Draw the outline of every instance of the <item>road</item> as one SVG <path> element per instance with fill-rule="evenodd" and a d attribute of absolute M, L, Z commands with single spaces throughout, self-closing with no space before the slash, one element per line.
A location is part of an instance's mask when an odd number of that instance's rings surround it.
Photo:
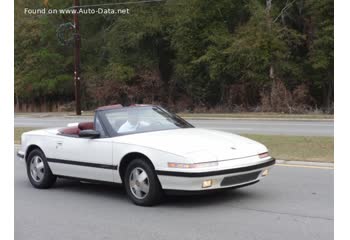
<path fill-rule="evenodd" d="M 259 183 L 245 188 L 204 196 L 168 197 L 162 205 L 148 208 L 133 205 L 127 198 L 122 188 L 114 186 L 83 183 L 70 180 L 59 179 L 53 188 L 45 190 L 34 189 L 27 180 L 24 163 L 15 159 L 15 240 L 56 240 L 69 239 L 80 240 L 112 239 L 173 240 L 188 240 L 199 239 L 203 240 L 222 239 L 249 240 L 253 239 L 266 240 L 326 240 L 333 239 L 334 210 L 333 193 L 333 170 L 327 169 L 279 166 L 275 166 L 271 174 Z"/>
<path fill-rule="evenodd" d="M 241 134 L 255 134 L 278 135 L 287 135 L 310 136 L 334 136 L 334 124 L 333 120 L 325 121 L 310 121 L 288 120 L 249 120 L 233 119 L 229 120 L 225 119 L 200 120 L 187 120 L 197 127 L 224 131 Z M 66 126 L 68 123 L 92 120 L 92 117 L 59 117 L 61 116 L 37 118 L 39 117 L 31 117 L 15 116 L 15 127 L 31 127 L 42 128 Z"/>

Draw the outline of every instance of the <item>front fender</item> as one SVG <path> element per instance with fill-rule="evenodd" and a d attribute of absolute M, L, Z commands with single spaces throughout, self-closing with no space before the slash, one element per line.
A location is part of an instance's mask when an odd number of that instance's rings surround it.
<path fill-rule="evenodd" d="M 119 166 L 121 161 L 123 157 L 130 153 L 138 153 L 144 155 L 151 161 L 153 165 L 156 170 L 164 170 L 168 169 L 168 162 L 182 162 L 186 161 L 185 157 L 178 155 L 159 150 L 147 147 L 132 144 L 120 143 L 114 143 L 113 148 L 113 165 Z M 120 174 L 117 174 L 115 181 L 117 182 L 121 182 Z"/>

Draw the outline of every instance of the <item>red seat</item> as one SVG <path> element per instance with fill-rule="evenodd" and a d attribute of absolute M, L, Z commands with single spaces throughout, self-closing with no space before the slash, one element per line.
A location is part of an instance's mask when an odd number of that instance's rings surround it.
<path fill-rule="evenodd" d="M 94 129 L 94 123 L 92 122 L 82 122 L 77 125 L 79 126 L 73 127 L 68 127 L 57 130 L 62 134 L 73 135 L 79 135 L 79 132 L 82 130 Z"/>
<path fill-rule="evenodd" d="M 67 128 L 63 128 L 58 130 L 61 134 L 74 135 L 79 135 L 80 129 L 77 127 L 65 127 Z"/>
<path fill-rule="evenodd" d="M 78 128 L 81 130 L 95 129 L 94 128 L 94 123 L 92 122 L 82 122 L 78 124 Z"/>

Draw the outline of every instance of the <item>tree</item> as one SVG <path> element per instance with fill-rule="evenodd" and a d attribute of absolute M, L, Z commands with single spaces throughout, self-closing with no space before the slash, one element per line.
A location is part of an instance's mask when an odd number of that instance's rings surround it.
<path fill-rule="evenodd" d="M 133 5 L 129 15 L 80 15 L 82 45 L 81 52 L 82 86 L 83 108 L 90 109 L 98 105 L 114 103 L 157 103 L 170 106 L 177 110 L 202 110 L 214 108 L 224 111 L 243 110 L 259 110 L 301 112 L 317 107 L 331 112 L 333 103 L 333 0 L 287 0 L 283 1 L 263 0 L 206 0 L 168 0 L 163 2 Z M 72 1 L 53 0 L 43 1 L 15 0 L 15 93 L 17 102 L 44 102 L 49 100 L 69 102 L 73 100 L 73 83 L 72 46 L 61 46 L 57 40 L 56 30 L 60 24 L 72 22 L 72 15 L 24 15 L 23 7 L 36 8 L 44 6 L 51 8 L 66 8 L 72 6 Z M 82 4 L 95 4 L 100 2 L 93 0 L 86 1 Z"/>
<path fill-rule="evenodd" d="M 333 111 L 334 85 L 334 0 L 326 0 L 318 1 L 314 0 L 309 2 L 307 5 L 307 13 L 306 17 L 310 22 L 310 26 L 309 39 L 310 43 L 308 57 L 308 63 L 311 67 L 310 73 L 313 77 L 312 83 L 315 88 L 316 96 L 321 104 L 326 107 L 327 111 Z"/>
<path fill-rule="evenodd" d="M 25 1 L 17 1 L 15 5 L 20 7 L 16 8 L 15 17 L 15 92 L 18 102 L 19 97 L 27 102 L 39 102 L 44 105 L 48 100 L 71 99 L 72 89 L 72 78 L 69 72 L 72 66 L 72 59 L 66 50 L 59 45 L 56 39 L 56 29 L 54 28 L 60 20 L 59 17 L 53 17 L 45 15 L 28 16 L 23 14 L 23 8 L 29 5 L 34 7 L 39 5 L 30 5 L 34 2 L 28 3 Z"/>

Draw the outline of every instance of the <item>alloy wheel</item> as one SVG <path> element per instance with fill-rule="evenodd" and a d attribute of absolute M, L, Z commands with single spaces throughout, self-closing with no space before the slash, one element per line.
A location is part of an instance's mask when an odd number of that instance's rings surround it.
<path fill-rule="evenodd" d="M 36 155 L 31 159 L 30 166 L 30 172 L 32 179 L 36 182 L 41 182 L 44 177 L 45 170 L 44 165 L 44 163 L 41 157 Z"/>
<path fill-rule="evenodd" d="M 148 194 L 150 185 L 148 176 L 145 170 L 139 167 L 137 167 L 131 171 L 129 178 L 129 186 L 132 193 L 136 198 L 140 199 L 144 199 Z"/>

